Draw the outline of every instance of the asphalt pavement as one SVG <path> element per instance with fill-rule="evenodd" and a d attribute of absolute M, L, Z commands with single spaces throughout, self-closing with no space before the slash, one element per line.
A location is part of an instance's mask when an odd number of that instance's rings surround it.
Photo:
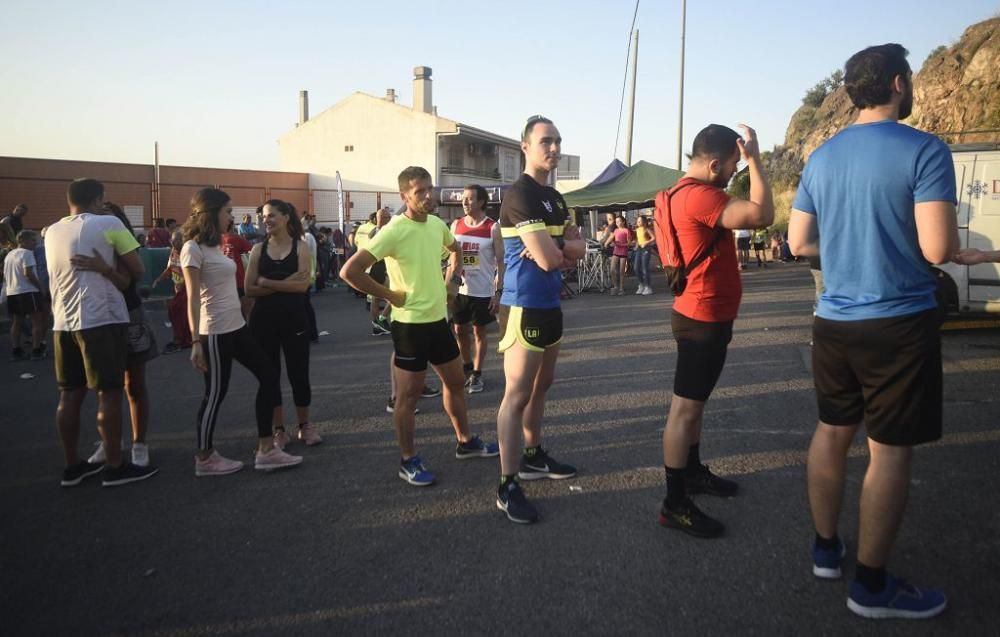
<path fill-rule="evenodd" d="M 160 357 L 149 364 L 148 379 L 153 403 L 149 444 L 159 476 L 114 490 L 92 480 L 76 488 L 59 488 L 62 460 L 53 421 L 57 397 L 51 361 L 0 364 L 6 461 L 0 464 L 3 635 L 495 635 L 998 634 L 1000 583 L 1000 330 L 948 330 L 944 335 L 945 437 L 916 450 L 909 507 L 890 565 L 892 571 L 947 591 L 950 606 L 940 618 L 922 622 L 862 620 L 845 609 L 847 580 L 828 582 L 813 578 L 809 552 L 813 533 L 806 502 L 804 456 L 817 417 L 809 365 L 812 280 L 804 264 L 774 264 L 744 274 L 744 298 L 724 372 L 706 411 L 701 455 L 715 472 L 740 481 L 741 494 L 728 500 L 698 495 L 699 506 L 728 524 L 724 538 L 705 541 L 659 527 L 655 519 L 664 490 L 660 439 L 671 390 L 676 351 L 668 331 L 669 296 L 659 275 L 653 296 L 583 294 L 565 302 L 565 341 L 545 414 L 544 445 L 555 458 L 578 466 L 577 479 L 525 484 L 542 517 L 535 526 L 512 525 L 494 505 L 498 460 L 455 460 L 454 436 L 438 398 L 421 400 L 417 424 L 418 450 L 439 481 L 432 488 L 413 488 L 396 477 L 398 452 L 386 407 L 390 337 L 372 337 L 363 304 L 341 287 L 314 296 L 320 330 L 328 332 L 312 350 L 313 418 L 326 440 L 312 449 L 295 442 L 288 451 L 306 456 L 302 467 L 266 475 L 249 467 L 229 477 L 194 478 L 194 422 L 203 386 L 184 353 Z M 249 461 L 255 442 L 253 377 L 237 365 L 217 426 L 216 446 L 223 455 Z M 495 417 L 503 386 L 500 358 L 491 351 L 484 370 L 485 392 L 467 397 L 472 429 L 495 441 Z M 840 534 L 849 546 L 845 575 L 851 578 L 857 534 L 857 498 L 867 456 L 861 435 L 853 454 Z M 86 402 L 81 454 L 89 453 L 95 439 L 93 398 Z M 164 344 L 169 332 L 160 309 L 153 311 Z"/>

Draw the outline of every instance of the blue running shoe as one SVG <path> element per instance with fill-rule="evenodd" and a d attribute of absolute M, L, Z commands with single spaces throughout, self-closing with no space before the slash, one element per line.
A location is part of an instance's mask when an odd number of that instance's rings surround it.
<path fill-rule="evenodd" d="M 872 594 L 863 585 L 856 581 L 851 583 L 847 605 L 852 612 L 863 617 L 874 619 L 894 618 L 917 619 L 931 618 L 939 614 L 946 608 L 947 600 L 942 591 L 918 588 L 895 576 L 887 575 L 886 588 L 878 594 Z"/>
<path fill-rule="evenodd" d="M 486 443 L 482 441 L 479 435 L 475 435 L 468 441 L 464 443 L 458 443 L 456 447 L 455 456 L 458 459 L 481 458 L 495 457 L 499 455 L 499 448 L 497 443 Z"/>
<path fill-rule="evenodd" d="M 412 485 L 417 486 L 428 486 L 434 483 L 435 476 L 424 467 L 418 455 L 410 458 L 401 462 L 398 474 L 400 478 Z"/>
<path fill-rule="evenodd" d="M 812 548 L 813 568 L 813 574 L 817 577 L 824 579 L 838 579 L 842 576 L 841 563 L 846 554 L 846 547 L 843 542 L 838 539 L 838 543 L 835 548 L 826 550 L 818 548 L 815 542 Z"/>

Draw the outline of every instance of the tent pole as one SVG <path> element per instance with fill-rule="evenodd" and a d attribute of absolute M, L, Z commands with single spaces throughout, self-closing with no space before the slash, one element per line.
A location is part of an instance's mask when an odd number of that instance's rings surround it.
<path fill-rule="evenodd" d="M 632 38 L 631 75 L 629 117 L 628 121 L 625 160 L 625 165 L 632 166 L 632 150 L 635 103 L 638 44 L 639 31 L 637 29 L 633 31 Z"/>
<path fill-rule="evenodd" d="M 683 127 L 684 87 L 685 55 L 686 12 L 686 0 L 682 0 L 681 40 L 680 71 L 679 109 L 678 120 L 677 148 L 676 159 L 676 166 L 677 170 L 682 170 Z"/>

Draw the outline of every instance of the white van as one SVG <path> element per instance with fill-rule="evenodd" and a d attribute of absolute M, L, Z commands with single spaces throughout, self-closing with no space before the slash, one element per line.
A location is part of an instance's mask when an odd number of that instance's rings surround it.
<path fill-rule="evenodd" d="M 1000 250 L 1000 142 L 980 144 L 951 144 L 955 166 L 958 204 L 957 211 L 961 248 L 976 248 L 982 250 Z M 962 313 L 981 312 L 1000 313 L 1000 264 L 992 263 L 967 266 L 950 263 L 934 267 L 939 283 L 939 300 L 948 306 L 949 311 Z"/>

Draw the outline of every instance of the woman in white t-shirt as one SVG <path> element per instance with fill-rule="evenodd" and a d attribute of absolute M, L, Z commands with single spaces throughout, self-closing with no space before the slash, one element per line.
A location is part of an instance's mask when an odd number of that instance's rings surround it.
<path fill-rule="evenodd" d="M 232 218 L 231 199 L 224 191 L 204 187 L 191 200 L 191 215 L 182 229 L 185 242 L 181 251 L 181 260 L 188 296 L 188 317 L 193 341 L 191 357 L 192 365 L 205 375 L 205 395 L 198 413 L 198 450 L 195 460 L 196 476 L 223 475 L 239 471 L 244 463 L 225 458 L 214 450 L 212 441 L 219 409 L 227 391 L 234 358 L 253 373 L 259 383 L 255 405 L 259 441 L 255 459 L 255 469 L 268 471 L 301 464 L 302 457 L 289 455 L 273 445 L 272 419 L 274 408 L 281 403 L 279 372 L 252 336 L 243 318 L 235 280 L 236 264 L 221 251 L 220 245 L 223 232 Z"/>

